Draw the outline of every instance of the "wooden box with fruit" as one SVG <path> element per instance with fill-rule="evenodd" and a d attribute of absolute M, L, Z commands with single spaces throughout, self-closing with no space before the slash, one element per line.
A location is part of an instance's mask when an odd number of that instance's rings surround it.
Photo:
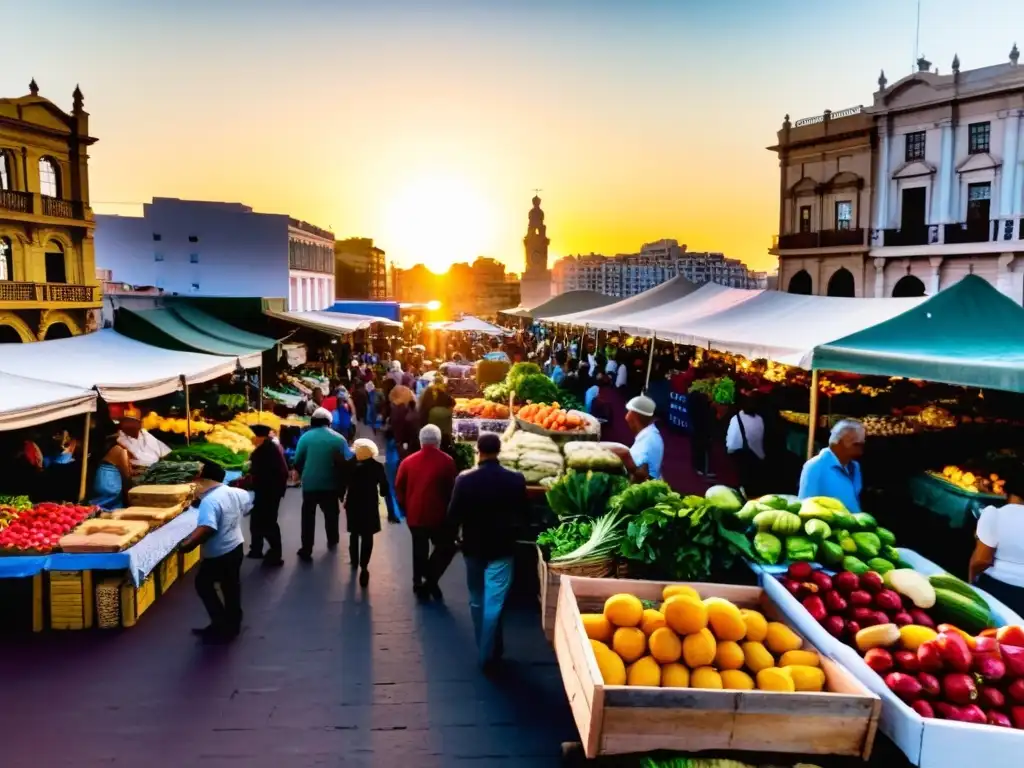
<path fill-rule="evenodd" d="M 932 768 L 960 765 L 952 755 L 984 760 L 985 768 L 1019 766 L 1024 745 L 1024 629 L 1018 626 L 995 627 L 999 618 L 973 587 L 948 574 L 926 575 L 905 567 L 882 574 L 872 571 L 857 573 L 844 570 L 831 576 L 805 563 L 796 563 L 780 580 L 765 579 L 765 588 L 804 635 L 828 655 L 840 662 L 883 699 L 882 728 L 915 764 Z"/>
<path fill-rule="evenodd" d="M 819 653 L 779 618 L 780 614 L 761 588 L 713 584 L 667 584 L 662 582 L 561 577 L 554 642 L 563 682 L 586 757 L 666 750 L 688 751 L 729 750 L 870 757 L 880 710 L 880 699 L 830 658 Z"/>

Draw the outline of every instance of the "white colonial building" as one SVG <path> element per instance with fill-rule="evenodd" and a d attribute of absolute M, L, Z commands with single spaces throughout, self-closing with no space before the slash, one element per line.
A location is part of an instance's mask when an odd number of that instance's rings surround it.
<path fill-rule="evenodd" d="M 197 296 L 285 298 L 291 310 L 320 310 L 332 305 L 335 299 L 334 236 L 331 232 L 284 215 L 256 213 L 243 204 L 156 198 L 143 206 L 143 216 L 97 215 L 95 240 L 97 268 L 109 271 L 113 281 L 138 286 L 154 286 L 166 293 Z"/>
<path fill-rule="evenodd" d="M 783 124 L 777 147 L 781 168 L 779 236 L 772 251 L 780 257 L 780 290 L 816 294 L 876 296 L 933 294 L 972 273 L 983 277 L 1020 303 L 1024 297 L 1024 176 L 1021 117 L 1024 112 L 1024 67 L 1018 66 L 1019 53 L 1015 45 L 1006 63 L 964 71 L 955 56 L 949 74 L 938 75 L 924 57 L 918 61 L 918 71 L 890 85 L 882 73 L 872 105 Z"/>

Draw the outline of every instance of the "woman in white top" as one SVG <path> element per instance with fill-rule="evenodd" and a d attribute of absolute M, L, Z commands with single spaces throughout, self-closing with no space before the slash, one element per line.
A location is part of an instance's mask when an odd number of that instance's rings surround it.
<path fill-rule="evenodd" d="M 735 461 L 741 487 L 748 498 L 755 498 L 763 494 L 764 468 L 766 455 L 764 445 L 765 427 L 755 392 L 742 398 L 740 410 L 731 419 L 727 430 L 726 441 L 727 452 Z"/>
<path fill-rule="evenodd" d="M 1024 473 L 1006 479 L 1008 503 L 1001 507 L 989 506 L 982 511 L 976 530 L 976 546 L 969 563 L 969 580 L 998 599 L 1019 615 L 1024 613 L 1024 497 Z"/>

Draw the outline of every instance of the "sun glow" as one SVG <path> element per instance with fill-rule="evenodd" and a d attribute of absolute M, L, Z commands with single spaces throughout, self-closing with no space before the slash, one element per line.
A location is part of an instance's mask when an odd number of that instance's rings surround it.
<path fill-rule="evenodd" d="M 382 241 L 389 243 L 389 251 L 398 254 L 404 268 L 419 262 L 438 274 L 446 271 L 452 263 L 473 261 L 477 256 L 486 255 L 494 246 L 497 219 L 494 207 L 479 190 L 463 179 L 440 176 L 428 176 L 415 179 L 398 188 L 386 206 Z"/>

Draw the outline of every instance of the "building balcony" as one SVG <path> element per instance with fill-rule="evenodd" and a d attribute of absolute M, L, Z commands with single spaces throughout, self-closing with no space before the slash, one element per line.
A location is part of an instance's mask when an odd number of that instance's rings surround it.
<path fill-rule="evenodd" d="M 81 201 L 68 200 L 40 195 L 28 192 L 8 190 L 0 190 L 0 214 L 5 212 L 14 214 L 37 215 L 61 219 L 81 221 L 85 219 L 85 207 Z"/>
<path fill-rule="evenodd" d="M 39 283 L 0 281 L 0 306 L 12 304 L 27 305 L 85 305 L 98 304 L 100 300 L 98 287 L 94 286 L 47 283 Z"/>
<path fill-rule="evenodd" d="M 886 247 L 913 246 L 927 245 L 930 241 L 929 230 L 929 226 L 917 226 L 900 229 L 888 229 L 882 230 L 882 245 Z"/>
<path fill-rule="evenodd" d="M 866 247 L 866 229 L 839 229 L 837 230 L 824 230 L 816 232 L 791 233 L 777 236 L 773 239 L 772 251 L 787 250 L 800 250 L 820 248 Z"/>
<path fill-rule="evenodd" d="M 993 240 L 992 234 L 993 222 L 985 220 L 986 221 L 949 224 L 943 226 L 944 244 L 960 244 L 988 242 Z"/>

